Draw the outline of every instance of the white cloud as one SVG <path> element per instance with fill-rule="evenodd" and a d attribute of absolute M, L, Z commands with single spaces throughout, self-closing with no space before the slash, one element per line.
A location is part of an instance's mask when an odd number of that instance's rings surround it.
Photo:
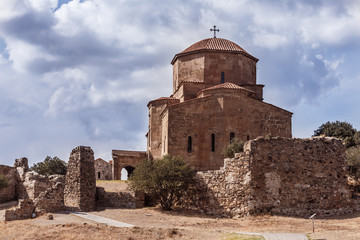
<path fill-rule="evenodd" d="M 333 92 L 350 91 L 344 82 L 354 75 L 359 51 L 360 4 L 356 1 L 347 1 L 340 4 L 336 1 L 296 2 L 281 1 L 276 3 L 261 0 L 251 1 L 182 1 L 178 0 L 166 2 L 159 0 L 152 1 L 72 0 L 53 12 L 58 4 L 57 0 L 0 0 L 0 38 L 4 40 L 8 58 L 0 55 L 0 99 L 4 106 L 0 106 L 0 135 L 11 136 L 7 140 L 17 148 L 11 148 L 11 144 L 0 141 L 0 152 L 14 152 L 23 145 L 21 153 L 30 157 L 38 150 L 46 157 L 45 149 L 50 149 L 56 155 L 56 150 L 67 156 L 73 146 L 87 144 L 108 157 L 112 148 L 144 149 L 146 144 L 144 136 L 147 126 L 147 104 L 149 100 L 163 96 L 169 96 L 172 91 L 172 71 L 170 63 L 173 56 L 195 42 L 213 36 L 209 29 L 215 24 L 220 30 L 218 36 L 234 41 L 259 59 L 258 81 L 265 84 L 265 101 L 300 112 L 310 106 L 329 106 L 325 103 Z M 52 146 L 47 140 L 52 136 L 60 137 Z M 359 86 L 353 85 L 353 92 Z"/>

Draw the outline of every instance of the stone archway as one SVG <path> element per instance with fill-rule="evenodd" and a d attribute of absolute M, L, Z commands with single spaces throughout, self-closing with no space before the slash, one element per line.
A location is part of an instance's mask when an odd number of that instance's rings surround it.
<path fill-rule="evenodd" d="M 122 177 L 121 175 L 121 180 L 126 180 L 132 175 L 134 170 L 135 170 L 135 168 L 131 166 L 126 166 L 122 168 L 121 173 Z M 124 171 L 125 170 L 127 171 Z"/>

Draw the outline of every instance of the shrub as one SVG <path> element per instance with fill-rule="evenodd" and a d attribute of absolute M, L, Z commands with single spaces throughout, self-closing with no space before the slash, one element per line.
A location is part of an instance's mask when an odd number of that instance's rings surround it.
<path fill-rule="evenodd" d="M 29 169 L 43 175 L 51 175 L 56 174 L 65 175 L 66 173 L 67 168 L 66 167 L 66 162 L 65 162 L 57 157 L 56 156 L 54 157 L 47 156 L 45 160 L 36 164 L 35 164 Z"/>
<path fill-rule="evenodd" d="M 153 160 L 145 160 L 140 163 L 129 178 L 128 182 L 130 190 L 143 192 L 153 199 L 159 199 L 162 209 L 167 210 L 171 210 L 176 204 L 181 202 L 181 198 L 189 188 L 193 180 L 193 172 L 190 166 L 179 157 L 174 157 L 167 155 L 161 159 Z"/>
<path fill-rule="evenodd" d="M 349 174 L 356 177 L 360 177 L 360 146 L 356 146 L 354 147 L 348 148 L 346 152 L 346 158 L 349 169 Z"/>
<path fill-rule="evenodd" d="M 9 186 L 9 182 L 8 181 L 4 175 L 0 174 L 0 190 Z"/>
<path fill-rule="evenodd" d="M 346 145 L 346 147 L 350 147 L 360 143 L 359 134 L 357 131 L 351 124 L 347 122 L 342 122 L 340 121 L 330 122 L 329 121 L 324 124 L 321 125 L 318 129 L 314 131 L 314 136 L 318 136 L 323 135 L 331 137 L 335 137 L 343 140 L 343 141 Z"/>
<path fill-rule="evenodd" d="M 234 138 L 229 145 L 226 146 L 223 150 L 223 154 L 225 157 L 232 158 L 234 157 L 235 153 L 243 152 L 244 143 L 239 139 L 238 138 Z"/>

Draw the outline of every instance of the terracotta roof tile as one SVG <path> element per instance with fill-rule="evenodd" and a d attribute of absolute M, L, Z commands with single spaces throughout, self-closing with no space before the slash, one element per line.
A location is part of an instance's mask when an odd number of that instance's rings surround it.
<path fill-rule="evenodd" d="M 226 51 L 233 52 L 242 53 L 252 58 L 256 61 L 258 61 L 258 59 L 254 57 L 247 52 L 245 50 L 235 43 L 226 39 L 220 38 L 209 38 L 200 41 L 194 44 L 187 48 L 183 51 L 182 52 L 175 55 L 171 63 L 173 64 L 177 58 L 177 57 L 195 52 L 202 51 L 210 51 L 214 50 L 221 51 Z"/>
<path fill-rule="evenodd" d="M 233 42 L 225 39 L 219 38 L 209 38 L 200 41 L 192 45 L 180 53 L 194 52 L 192 51 L 194 51 L 206 49 L 213 50 L 233 51 L 240 52 L 246 52 L 245 50 L 240 47 L 240 46 Z"/>
<path fill-rule="evenodd" d="M 180 100 L 174 97 L 160 97 L 160 98 L 153 100 L 148 103 L 148 107 L 150 103 L 161 101 L 166 100 L 175 100 L 179 101 Z"/>
<path fill-rule="evenodd" d="M 222 84 L 221 84 L 211 87 L 204 89 L 201 90 L 198 94 L 198 95 L 202 92 L 210 90 L 221 89 L 236 89 L 248 91 L 248 92 L 256 94 L 254 92 L 250 90 L 239 86 L 233 83 L 227 82 Z"/>

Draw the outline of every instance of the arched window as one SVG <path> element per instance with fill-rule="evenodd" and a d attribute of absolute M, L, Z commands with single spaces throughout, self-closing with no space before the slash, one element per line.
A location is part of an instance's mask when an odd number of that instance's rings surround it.
<path fill-rule="evenodd" d="M 233 132 L 231 132 L 230 135 L 230 143 L 232 143 L 232 141 L 235 137 L 235 133 Z"/>
<path fill-rule="evenodd" d="M 192 152 L 192 138 L 190 135 L 188 138 L 187 152 Z"/>
<path fill-rule="evenodd" d="M 225 83 L 225 76 L 224 72 L 221 72 L 221 83 Z"/>
<path fill-rule="evenodd" d="M 215 135 L 213 132 L 211 135 L 211 151 L 214 152 L 215 152 Z"/>
<path fill-rule="evenodd" d="M 100 171 L 99 173 L 98 171 L 98 179 L 100 179 L 101 175 Z"/>

